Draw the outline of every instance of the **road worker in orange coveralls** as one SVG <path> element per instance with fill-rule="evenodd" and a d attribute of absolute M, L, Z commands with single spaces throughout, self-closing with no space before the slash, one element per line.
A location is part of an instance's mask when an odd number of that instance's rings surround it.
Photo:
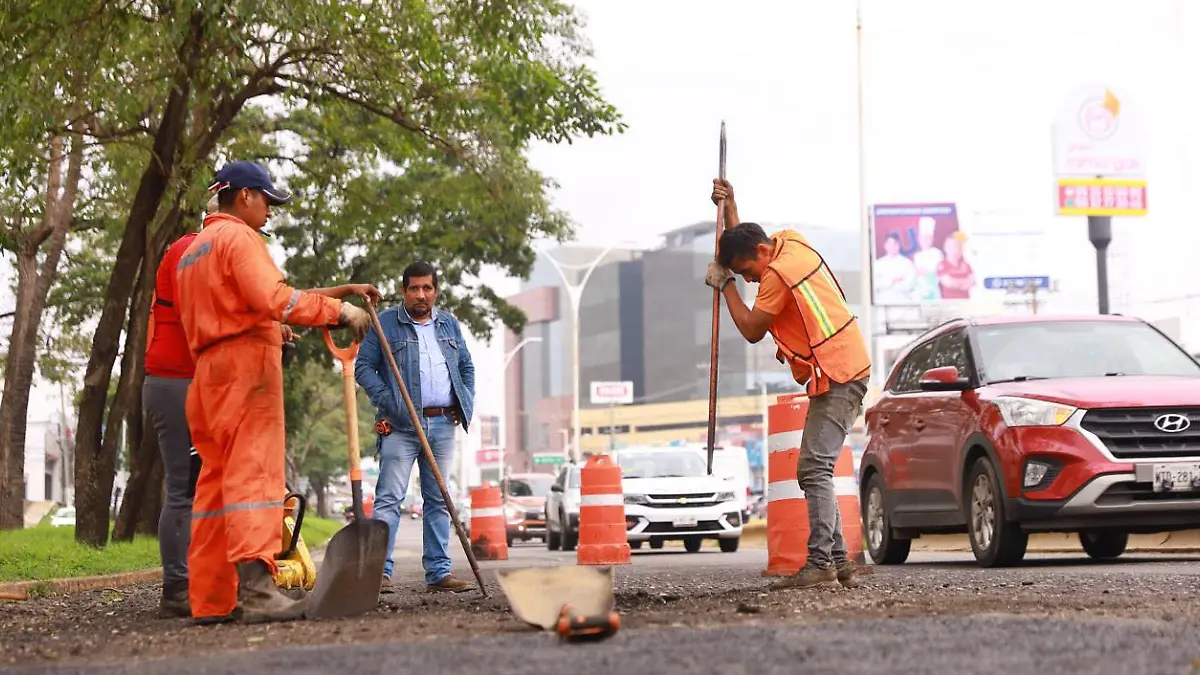
<path fill-rule="evenodd" d="M 180 317 L 197 368 L 186 401 L 188 425 L 202 464 L 192 508 L 192 529 L 188 558 L 190 607 L 195 623 L 287 621 L 304 617 L 308 598 L 293 599 L 274 584 L 275 556 L 282 548 L 281 527 L 285 489 L 285 442 L 281 324 L 351 327 L 360 342 L 372 324 L 368 313 L 340 299 L 354 293 L 375 302 L 382 298 L 373 286 L 362 284 L 302 291 L 287 286 L 259 231 L 269 219 L 271 207 L 289 202 L 290 192 L 274 187 L 266 170 L 255 163 L 240 161 L 224 165 L 210 189 L 216 191 L 220 210 L 205 217 L 204 227 L 181 258 L 176 275 Z"/>

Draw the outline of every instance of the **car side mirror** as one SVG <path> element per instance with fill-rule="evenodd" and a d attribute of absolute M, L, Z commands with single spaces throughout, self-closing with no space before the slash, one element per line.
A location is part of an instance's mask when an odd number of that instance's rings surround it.
<path fill-rule="evenodd" d="M 945 366 L 927 370 L 922 375 L 919 382 L 921 391 L 938 392 L 965 391 L 971 388 L 969 379 L 962 377 L 955 366 Z"/>
<path fill-rule="evenodd" d="M 552 484 L 550 488 L 550 491 L 555 492 L 563 492 L 563 488 L 560 485 L 556 484 Z"/>

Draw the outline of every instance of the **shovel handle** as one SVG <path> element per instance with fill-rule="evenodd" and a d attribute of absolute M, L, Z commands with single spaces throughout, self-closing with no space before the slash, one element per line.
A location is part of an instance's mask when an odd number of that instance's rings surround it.
<path fill-rule="evenodd" d="M 453 501 L 444 481 L 424 432 L 421 420 L 412 401 L 391 350 L 387 347 L 388 342 L 373 303 L 368 301 L 366 305 L 376 332 L 381 343 L 383 352 L 400 391 L 420 442 L 425 459 L 435 478 L 460 541 L 466 555 L 482 596 L 487 599 L 488 593 L 475 557 Z"/>
<path fill-rule="evenodd" d="M 357 355 L 359 345 L 354 343 L 344 348 L 335 345 L 328 327 L 322 327 L 324 341 L 331 353 L 341 362 L 344 406 L 346 417 L 349 463 L 349 476 L 352 486 L 353 506 L 356 518 L 361 520 L 365 517 L 362 504 L 361 489 L 362 473 L 360 459 L 360 442 L 358 432 L 357 405 L 355 382 L 353 378 L 354 359 Z"/>

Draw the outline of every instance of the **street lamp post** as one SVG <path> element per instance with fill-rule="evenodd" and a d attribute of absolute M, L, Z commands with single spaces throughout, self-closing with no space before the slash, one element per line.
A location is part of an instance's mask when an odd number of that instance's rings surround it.
<path fill-rule="evenodd" d="M 623 243 L 619 243 L 606 247 L 592 262 L 582 265 L 566 265 L 556 260 L 544 250 L 538 249 L 551 264 L 559 275 L 566 290 L 571 304 L 573 405 L 572 414 L 573 444 L 573 459 L 577 464 L 581 459 L 580 393 L 579 334 L 580 300 L 583 290 L 595 269 L 608 254 Z M 577 284 L 572 284 L 563 269 L 585 270 L 581 281 Z"/>
<path fill-rule="evenodd" d="M 543 341 L 541 337 L 533 336 L 525 338 L 506 354 L 501 375 L 505 393 L 503 411 L 501 416 L 498 430 L 500 438 L 499 461 L 499 481 L 503 486 L 505 476 L 507 441 L 507 418 L 508 414 L 507 369 L 511 362 L 518 352 L 528 344 Z"/>
<path fill-rule="evenodd" d="M 864 336 L 870 358 L 874 362 L 875 327 L 873 318 L 871 268 L 873 257 L 874 244 L 871 233 L 865 178 L 865 141 L 864 118 L 863 73 L 863 37 L 862 0 L 856 0 L 856 59 L 858 150 L 858 192 L 861 244 L 860 277 L 860 311 Z"/>

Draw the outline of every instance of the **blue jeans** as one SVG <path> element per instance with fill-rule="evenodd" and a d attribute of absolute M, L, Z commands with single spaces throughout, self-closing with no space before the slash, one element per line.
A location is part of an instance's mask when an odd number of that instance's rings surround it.
<path fill-rule="evenodd" d="M 420 485 L 423 502 L 423 553 L 422 562 L 427 584 L 436 583 L 451 573 L 452 565 L 448 550 L 451 526 L 449 513 L 433 473 L 429 469 L 416 431 L 393 430 L 391 434 L 382 438 L 380 453 L 380 472 L 377 484 L 372 517 L 387 523 L 389 530 L 388 556 L 384 568 L 384 575 L 391 577 L 393 570 L 392 552 L 401 515 L 401 506 L 406 496 L 414 463 L 420 463 Z M 422 418 L 423 429 L 444 481 L 448 479 L 454 451 L 455 425 L 452 417 Z"/>

